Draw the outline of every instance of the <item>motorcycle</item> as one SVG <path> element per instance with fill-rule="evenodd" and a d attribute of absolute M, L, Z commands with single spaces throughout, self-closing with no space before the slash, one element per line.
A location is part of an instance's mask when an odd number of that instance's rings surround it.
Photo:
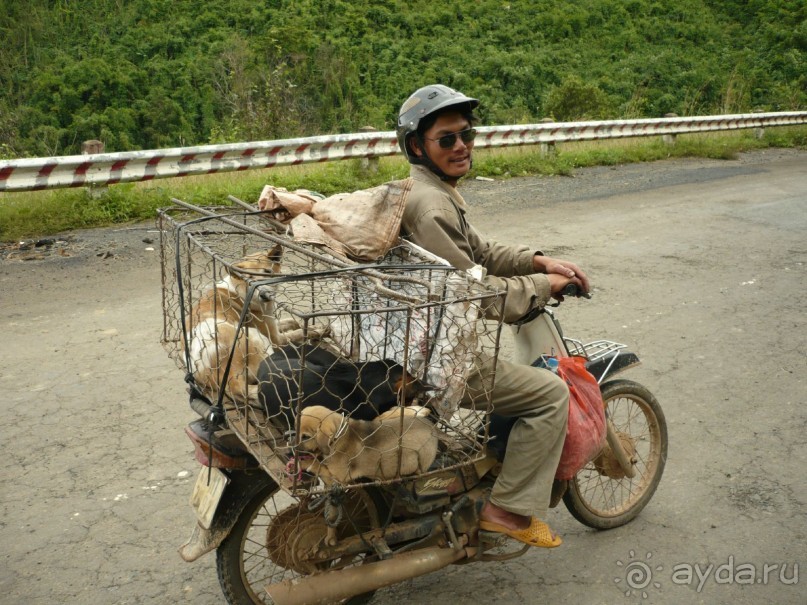
<path fill-rule="evenodd" d="M 300 441 L 293 425 L 286 432 L 251 420 L 261 409 L 224 403 L 221 397 L 215 402 L 198 388 L 189 373 L 191 407 L 201 416 L 185 428 L 201 467 L 190 501 L 198 520 L 189 539 L 179 550 L 188 563 L 214 550 L 220 587 L 230 605 L 269 603 L 295 605 L 342 602 L 356 604 L 369 602 L 376 590 L 456 564 L 503 561 L 523 555 L 530 548 L 508 540 L 504 535 L 479 530 L 479 513 L 496 478 L 509 422 L 485 411 L 464 428 L 446 423 L 442 433 L 472 446 L 472 452 L 431 468 L 430 472 L 384 480 L 360 480 L 348 486 L 323 483 L 320 478 L 302 468 L 295 454 Z M 607 432 L 603 450 L 570 480 L 555 480 L 551 507 L 563 502 L 573 517 L 588 527 L 602 530 L 622 526 L 635 518 L 651 499 L 663 474 L 667 452 L 667 431 L 663 411 L 653 394 L 639 383 L 614 376 L 640 363 L 638 357 L 623 344 L 602 340 L 585 343 L 565 336 L 554 311 L 546 307 L 511 327 L 515 344 L 515 362 L 529 364 L 548 357 L 581 356 L 599 384 L 605 408 Z M 187 276 L 190 263 L 178 261 L 182 243 L 217 230 L 196 224 L 194 235 L 178 235 L 164 254 L 164 264 Z M 249 294 L 279 299 L 278 278 L 263 278 Z M 244 224 L 211 211 L 205 217 L 243 231 Z M 371 273 L 370 281 L 379 282 L 378 265 L 353 270 Z M 327 279 L 345 267 L 318 273 L 313 280 Z M 451 444 L 440 456 L 451 457 L 459 449 Z M 176 263 L 170 262 L 171 245 L 176 246 Z M 255 427 L 271 430 L 270 440 Z M 351 315 L 351 324 L 362 323 Z"/>

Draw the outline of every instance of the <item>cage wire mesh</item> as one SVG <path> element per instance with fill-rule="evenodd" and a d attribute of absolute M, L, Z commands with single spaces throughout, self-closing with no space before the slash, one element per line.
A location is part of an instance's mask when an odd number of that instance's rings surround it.
<path fill-rule="evenodd" d="M 423 250 L 404 242 L 375 264 L 357 264 L 319 247 L 299 242 L 267 226 L 260 213 L 237 211 L 224 207 L 190 210 L 178 207 L 159 211 L 163 292 L 163 346 L 200 392 L 224 408 L 228 424 L 263 468 L 288 492 L 315 493 L 336 484 L 344 486 L 393 483 L 404 478 L 422 477 L 473 464 L 484 455 L 501 323 L 484 318 L 503 295 L 489 290 L 465 272 L 457 272 Z M 465 389 L 466 378 L 483 368 L 474 391 Z"/>

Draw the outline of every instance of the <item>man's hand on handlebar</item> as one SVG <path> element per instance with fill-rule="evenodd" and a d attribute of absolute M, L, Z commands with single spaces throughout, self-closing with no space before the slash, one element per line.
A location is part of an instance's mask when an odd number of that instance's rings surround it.
<path fill-rule="evenodd" d="M 583 270 L 576 264 L 570 261 L 556 259 L 546 256 L 535 255 L 533 258 L 533 266 L 536 271 L 548 274 L 555 274 L 563 276 L 567 278 L 577 278 L 576 284 L 587 294 L 590 290 L 590 284 L 587 276 Z"/>
<path fill-rule="evenodd" d="M 582 281 L 576 277 L 568 278 L 554 273 L 546 275 L 550 285 L 551 297 L 562 303 L 565 296 L 570 296 L 590 298 L 591 294 L 583 289 Z"/>
<path fill-rule="evenodd" d="M 590 285 L 587 275 L 573 262 L 542 256 L 534 256 L 534 264 L 536 269 L 546 273 L 549 281 L 552 297 L 562 302 L 565 296 L 583 296 L 590 299 Z"/>

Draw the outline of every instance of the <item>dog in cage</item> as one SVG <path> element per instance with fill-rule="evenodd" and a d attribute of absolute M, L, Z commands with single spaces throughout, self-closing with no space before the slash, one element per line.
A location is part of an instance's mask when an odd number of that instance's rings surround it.
<path fill-rule="evenodd" d="M 256 292 L 250 300 L 242 328 L 238 329 L 240 318 L 246 305 L 249 284 L 243 275 L 252 275 L 256 279 L 275 276 L 281 272 L 282 247 L 278 245 L 270 249 L 247 255 L 227 269 L 225 277 L 204 291 L 192 308 L 186 321 L 189 367 L 199 388 L 208 396 L 214 397 L 223 386 L 230 398 L 246 401 L 257 401 L 257 371 L 262 360 L 273 353 L 276 347 L 303 340 L 303 332 L 293 320 L 278 321 L 272 296 L 262 297 Z M 230 368 L 226 384 L 222 385 L 225 369 L 231 357 Z"/>
<path fill-rule="evenodd" d="M 295 418 L 299 410 L 315 405 L 342 413 L 353 419 L 370 421 L 389 411 L 395 412 L 399 405 L 409 406 L 416 401 L 424 400 L 434 387 L 409 374 L 402 366 L 390 360 L 355 362 L 339 356 L 322 346 L 307 344 L 301 347 L 289 346 L 281 347 L 261 362 L 258 371 L 258 400 L 272 423 L 283 432 L 295 429 Z M 416 407 L 421 415 L 429 414 L 428 408 Z"/>
<path fill-rule="evenodd" d="M 310 406 L 302 410 L 300 420 L 300 438 L 295 453 L 299 460 L 301 469 L 316 475 L 327 484 L 337 483 L 348 484 L 360 479 L 376 481 L 390 480 L 402 476 L 426 472 L 434 461 L 438 450 L 438 440 L 434 424 L 417 411 L 396 415 L 393 409 L 372 420 L 357 420 L 322 406 Z"/>

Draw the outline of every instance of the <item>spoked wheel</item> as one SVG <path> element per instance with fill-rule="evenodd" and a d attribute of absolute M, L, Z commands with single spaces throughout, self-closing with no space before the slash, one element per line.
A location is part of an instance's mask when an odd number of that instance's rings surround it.
<path fill-rule="evenodd" d="M 305 556 L 324 541 L 328 530 L 321 508 L 312 507 L 309 499 L 297 499 L 287 494 L 274 485 L 269 485 L 250 500 L 229 535 L 217 550 L 217 568 L 220 583 L 229 605 L 249 605 L 274 603 L 264 589 L 267 585 L 303 576 L 333 567 L 341 568 L 361 564 L 365 561 L 364 553 L 353 558 L 314 564 Z M 341 538 L 381 527 L 383 502 L 368 489 L 357 489 L 344 493 L 341 518 L 335 521 L 337 536 Z M 372 598 L 373 592 L 354 597 L 343 602 L 352 605 L 364 604 Z"/>
<path fill-rule="evenodd" d="M 591 461 L 570 480 L 568 490 L 564 496 L 564 503 L 572 515 L 583 524 L 596 529 L 609 529 L 623 525 L 634 519 L 650 500 L 658 485 L 664 469 L 667 453 L 667 429 L 663 412 L 655 397 L 643 386 L 630 380 L 614 380 L 601 385 L 607 415 L 616 429 L 618 438 L 635 470 L 635 477 L 627 477 L 607 444 L 598 457 Z"/>

